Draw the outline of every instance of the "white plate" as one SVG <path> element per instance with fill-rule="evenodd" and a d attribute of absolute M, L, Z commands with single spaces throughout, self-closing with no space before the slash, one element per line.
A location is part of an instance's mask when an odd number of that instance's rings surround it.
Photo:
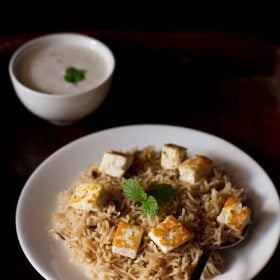
<path fill-rule="evenodd" d="M 272 182 L 263 169 L 250 157 L 238 148 L 223 139 L 195 130 L 179 127 L 160 125 L 138 125 L 113 128 L 89 135 L 70 143 L 53 154 L 40 165 L 33 173 L 25 185 L 19 199 L 16 214 L 16 225 L 18 237 L 23 250 L 30 262 L 41 275 L 49 280 L 71 280 L 77 279 L 82 280 L 87 279 L 81 265 L 73 264 L 68 261 L 68 252 L 64 245 L 50 237 L 48 231 L 50 227 L 50 220 L 56 204 L 57 194 L 78 180 L 79 174 L 91 163 L 100 162 L 103 153 L 110 148 L 125 150 L 137 147 L 142 148 L 147 145 L 154 145 L 159 150 L 164 143 L 172 142 L 187 147 L 190 155 L 200 153 L 208 156 L 214 160 L 216 164 L 225 166 L 233 176 L 233 179 L 243 186 L 247 188 L 253 214 L 254 222 L 250 229 L 248 237 L 241 245 L 227 253 L 228 265 L 224 273 L 214 278 L 221 280 L 251 279 L 266 265 L 276 248 L 280 234 L 280 206 L 278 194 Z"/>

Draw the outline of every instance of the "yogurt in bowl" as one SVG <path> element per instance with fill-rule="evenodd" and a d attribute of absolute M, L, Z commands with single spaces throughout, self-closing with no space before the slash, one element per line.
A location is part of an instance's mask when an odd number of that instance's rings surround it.
<path fill-rule="evenodd" d="M 23 45 L 15 52 L 10 61 L 9 68 L 9 72 L 13 85 L 18 96 L 24 106 L 36 115 L 55 124 L 65 125 L 74 123 L 92 112 L 102 103 L 106 96 L 110 87 L 115 64 L 114 56 L 108 47 L 97 39 L 80 34 L 64 33 L 58 33 L 40 37 L 30 41 Z"/>
<path fill-rule="evenodd" d="M 81 46 L 69 45 L 62 43 L 57 44 L 44 46 L 46 47 L 36 49 L 27 54 L 21 62 L 19 66 L 18 77 L 21 82 L 34 90 L 51 94 L 75 94 L 87 91 L 99 85 L 107 75 L 108 67 L 101 54 L 96 51 Z M 85 78 L 80 81 L 75 83 L 65 81 L 65 71 L 70 67 L 84 71 Z"/>

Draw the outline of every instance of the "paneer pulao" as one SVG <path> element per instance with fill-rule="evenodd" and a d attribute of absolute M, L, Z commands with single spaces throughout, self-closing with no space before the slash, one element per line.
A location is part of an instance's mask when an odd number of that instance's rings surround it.
<path fill-rule="evenodd" d="M 227 174 L 218 169 L 213 161 L 205 155 L 188 156 L 185 147 L 170 143 L 164 145 L 160 152 L 149 146 L 141 150 L 137 149 L 125 152 L 112 150 L 105 152 L 100 163 L 90 165 L 82 174 L 80 182 L 59 194 L 60 201 L 53 219 L 53 227 L 50 231 L 60 237 L 71 248 L 72 260 L 87 264 L 89 276 L 94 279 L 189 279 L 197 264 L 202 253 L 202 245 L 219 245 L 225 243 L 233 242 L 242 237 L 242 230 L 250 221 L 250 210 L 246 205 L 246 200 L 244 188 L 234 185 Z M 223 272 L 223 259 L 218 252 L 214 252 L 211 257 L 203 273 L 206 279 Z"/>

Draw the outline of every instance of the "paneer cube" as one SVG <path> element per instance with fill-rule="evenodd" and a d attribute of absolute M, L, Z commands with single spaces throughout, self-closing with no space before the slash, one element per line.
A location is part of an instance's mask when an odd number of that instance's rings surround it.
<path fill-rule="evenodd" d="M 243 229 L 247 224 L 250 220 L 250 209 L 246 206 L 243 207 L 241 202 L 235 198 L 231 196 L 229 197 L 228 197 L 223 207 L 221 212 L 217 218 L 217 222 L 224 224 L 230 228 L 236 231 L 242 231 Z"/>
<path fill-rule="evenodd" d="M 102 160 L 100 164 L 99 169 L 102 173 L 109 175 L 113 177 L 118 177 L 118 178 L 122 177 L 127 170 L 130 166 L 132 162 L 132 156 L 131 154 L 127 154 L 120 152 L 111 150 L 111 151 L 106 152 L 103 156 Z"/>
<path fill-rule="evenodd" d="M 133 225 L 130 224 L 125 222 L 120 222 L 115 233 L 113 240 L 112 252 L 120 255 L 134 259 L 136 257 L 142 238 L 144 230 L 141 226 Z"/>
<path fill-rule="evenodd" d="M 156 227 L 152 228 L 148 235 L 153 241 L 161 250 L 165 254 L 171 251 L 180 246 L 191 238 L 192 236 L 191 232 L 186 229 L 180 222 L 178 222 L 174 216 L 170 215 L 163 222 L 159 223 Z"/>
<path fill-rule="evenodd" d="M 196 155 L 191 158 L 184 161 L 180 164 L 178 170 L 179 168 L 180 180 L 182 181 L 189 182 L 187 183 L 193 184 L 200 180 L 201 179 L 205 176 L 209 175 L 212 171 L 213 167 L 213 161 L 208 158 L 204 156 L 200 155 Z"/>
<path fill-rule="evenodd" d="M 78 184 L 75 188 L 74 193 L 71 197 L 70 200 L 70 204 L 73 208 L 82 210 L 89 211 L 97 209 L 103 205 L 107 197 L 106 192 L 101 184 L 97 182 L 91 182 L 93 183 L 88 183 Z"/>
<path fill-rule="evenodd" d="M 176 169 L 186 156 L 186 150 L 188 150 L 184 147 L 173 144 L 166 144 L 164 145 L 163 145 L 161 153 L 161 166 L 166 169 Z"/>

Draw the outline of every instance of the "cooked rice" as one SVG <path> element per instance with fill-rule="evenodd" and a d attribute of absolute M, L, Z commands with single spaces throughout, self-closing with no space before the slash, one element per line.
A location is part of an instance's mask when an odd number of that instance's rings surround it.
<path fill-rule="evenodd" d="M 98 211 L 86 212 L 69 207 L 69 200 L 73 192 L 73 187 L 60 193 L 58 209 L 54 216 L 54 227 L 52 231 L 59 235 L 71 249 L 72 254 L 71 259 L 75 261 L 88 264 L 88 274 L 93 279 L 188 279 L 197 264 L 202 253 L 201 245 L 218 245 L 225 242 L 229 242 L 240 237 L 231 230 L 219 224 L 216 220 L 227 197 L 231 195 L 239 199 L 243 202 L 245 198 L 243 189 L 233 185 L 228 176 L 215 168 L 211 176 L 193 185 L 180 181 L 178 171 L 162 169 L 160 165 L 160 154 L 151 147 L 147 147 L 142 150 L 131 151 L 134 155 L 134 161 L 124 178 L 115 178 L 99 173 L 98 164 L 90 165 L 81 177 L 80 182 L 88 182 L 97 181 L 102 183 L 109 194 L 106 204 Z M 133 178 L 138 180 L 146 190 L 154 183 L 166 183 L 172 185 L 178 192 L 176 200 L 162 208 L 154 218 L 146 218 L 141 215 L 139 204 L 126 201 L 122 192 L 122 185 L 127 178 Z M 194 238 L 168 254 L 164 254 L 147 235 L 148 230 L 155 226 L 171 213 L 184 225 L 194 233 Z M 112 240 L 119 221 L 123 221 L 144 227 L 145 233 L 135 260 L 112 253 Z M 223 265 L 223 260 L 219 253 L 214 252 L 210 258 L 203 274 L 203 279 L 210 278 L 221 272 Z"/>

